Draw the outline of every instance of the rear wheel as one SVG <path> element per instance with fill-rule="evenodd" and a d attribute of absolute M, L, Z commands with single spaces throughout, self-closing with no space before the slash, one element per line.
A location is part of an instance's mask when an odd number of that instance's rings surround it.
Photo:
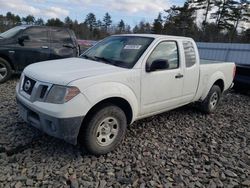
<path fill-rule="evenodd" d="M 0 83 L 3 83 L 8 80 L 11 76 L 12 72 L 10 64 L 4 59 L 2 58 L 0 58 Z"/>
<path fill-rule="evenodd" d="M 124 137 L 126 131 L 127 123 L 126 117 L 125 114 L 122 109 L 117 106 L 111 105 L 111 104 L 103 107 L 99 110 L 94 113 L 89 120 L 84 127 L 82 131 L 82 139 L 80 140 L 81 144 L 83 144 L 89 153 L 96 155 L 100 155 L 105 154 L 115 149 L 120 142 L 121 142 Z"/>
<path fill-rule="evenodd" d="M 216 109 L 220 100 L 222 92 L 221 91 L 220 87 L 216 85 L 213 85 L 204 101 L 200 104 L 200 106 L 202 111 L 209 114 L 210 113 L 214 112 Z"/>

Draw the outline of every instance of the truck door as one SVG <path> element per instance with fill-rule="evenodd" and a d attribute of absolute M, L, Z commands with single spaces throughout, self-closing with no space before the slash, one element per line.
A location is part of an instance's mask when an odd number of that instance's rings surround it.
<path fill-rule="evenodd" d="M 156 46 L 146 61 L 146 66 L 150 65 L 153 62 L 157 60 L 165 60 L 169 62 L 169 66 L 164 69 L 158 70 L 151 72 L 146 72 L 145 68 L 142 68 L 141 89 L 141 115 L 144 115 L 156 112 L 167 110 L 177 106 L 180 102 L 182 96 L 183 78 L 183 71 L 180 62 L 179 51 L 178 46 L 176 41 L 162 41 Z"/>
<path fill-rule="evenodd" d="M 199 82 L 199 63 L 198 65 L 199 60 L 199 56 L 195 55 L 198 54 L 198 49 L 196 53 L 196 50 L 195 45 L 193 42 L 189 41 L 184 41 L 183 44 L 184 51 L 185 63 L 184 73 L 185 75 L 184 79 L 183 92 L 183 101 L 184 103 L 188 103 L 192 101 L 196 94 Z"/>
<path fill-rule="evenodd" d="M 77 47 L 75 43 L 71 37 L 70 32 L 69 34 L 68 30 L 61 28 L 52 28 L 51 31 L 51 59 L 56 59 L 72 57 L 76 57 L 78 52 L 77 51 Z"/>
<path fill-rule="evenodd" d="M 48 32 L 47 28 L 43 27 L 30 27 L 22 32 L 18 38 L 18 46 L 15 51 L 14 56 L 15 62 L 19 62 L 18 65 L 20 69 L 21 70 L 27 66 L 27 65 L 38 62 L 48 60 L 50 55 L 50 51 L 48 37 Z"/>

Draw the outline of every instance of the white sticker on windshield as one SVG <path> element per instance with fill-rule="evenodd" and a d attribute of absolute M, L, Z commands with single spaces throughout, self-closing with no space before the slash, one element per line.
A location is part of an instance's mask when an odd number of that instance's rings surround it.
<path fill-rule="evenodd" d="M 138 50 L 143 46 L 141 45 L 125 45 L 124 49 L 131 50 Z"/>

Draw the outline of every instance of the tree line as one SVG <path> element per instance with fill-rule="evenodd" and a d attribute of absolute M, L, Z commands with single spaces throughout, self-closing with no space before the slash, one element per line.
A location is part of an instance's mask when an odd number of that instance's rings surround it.
<path fill-rule="evenodd" d="M 80 22 L 67 17 L 63 20 L 56 18 L 49 19 L 45 21 L 41 18 L 35 18 L 32 14 L 25 17 L 21 17 L 10 12 L 5 15 L 0 15 L 0 33 L 15 26 L 23 24 L 34 25 L 41 25 L 63 27 L 67 27 L 73 30 L 79 39 L 99 40 L 112 34 L 129 33 L 147 33 L 186 36 L 191 37 L 200 42 L 233 42 L 250 43 L 250 4 L 249 0 L 187 0 L 183 6 L 173 6 L 163 12 L 159 13 L 156 19 L 154 19 L 153 23 L 141 21 L 132 28 L 121 19 L 118 23 L 114 23 L 111 16 L 107 11 L 102 19 L 97 19 L 94 13 L 87 14 L 84 20 Z"/>
<path fill-rule="evenodd" d="M 5 15 L 0 15 L 0 32 L 3 32 L 15 26 L 24 24 L 29 25 L 51 26 L 60 27 L 66 27 L 71 29 L 76 33 L 77 38 L 81 39 L 98 40 L 110 35 L 111 34 L 126 33 L 130 33 L 132 28 L 128 25 L 122 20 L 117 24 L 113 24 L 112 18 L 109 13 L 106 13 L 103 18 L 103 20 L 97 20 L 95 14 L 91 13 L 88 14 L 83 22 L 78 22 L 77 20 L 73 20 L 69 17 L 66 17 L 63 21 L 58 18 L 52 18 L 45 21 L 41 18 L 35 18 L 32 14 L 25 17 L 21 17 L 10 12 Z"/>
<path fill-rule="evenodd" d="M 161 13 L 157 17 L 152 24 L 150 23 L 141 21 L 133 30 L 134 33 L 150 33 L 163 34 L 183 36 L 191 37 L 200 42 L 233 42 L 250 43 L 250 0 L 190 0 L 185 2 L 183 6 L 173 6 Z"/>

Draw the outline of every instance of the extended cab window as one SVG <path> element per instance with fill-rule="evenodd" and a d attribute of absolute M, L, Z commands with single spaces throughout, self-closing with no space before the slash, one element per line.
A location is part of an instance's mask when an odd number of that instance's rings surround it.
<path fill-rule="evenodd" d="M 29 41 L 36 42 L 46 42 L 48 41 L 47 30 L 46 28 L 29 28 L 23 32 L 23 35 L 27 35 L 29 37 Z"/>
<path fill-rule="evenodd" d="M 190 41 L 186 41 L 184 42 L 183 43 L 183 44 L 185 56 L 186 67 L 193 67 L 191 66 L 195 65 L 196 61 L 196 56 L 194 47 L 192 42 Z"/>
<path fill-rule="evenodd" d="M 55 42 L 63 43 L 67 44 L 65 43 L 72 43 L 72 40 L 70 35 L 68 31 L 64 29 L 53 29 L 51 33 L 51 40 Z"/>
<path fill-rule="evenodd" d="M 154 50 L 149 57 L 147 61 L 147 64 L 151 65 L 153 61 L 158 60 L 167 60 L 169 64 L 169 68 L 167 69 L 175 69 L 179 67 L 179 61 L 178 50 L 177 43 L 173 41 L 165 41 L 158 44 L 158 45 Z"/>

